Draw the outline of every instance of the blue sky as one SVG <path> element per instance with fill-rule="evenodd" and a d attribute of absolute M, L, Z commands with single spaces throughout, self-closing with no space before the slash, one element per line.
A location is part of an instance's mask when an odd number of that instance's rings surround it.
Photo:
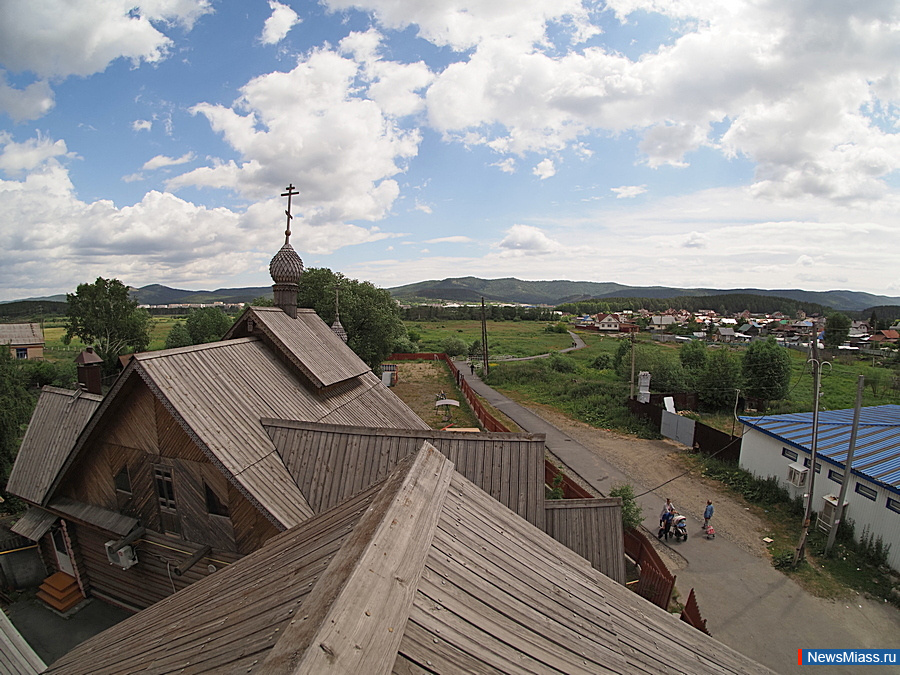
<path fill-rule="evenodd" d="M 188 290 L 271 284 L 267 264 L 282 242 L 285 185 L 297 185 L 292 243 L 308 267 L 326 267 L 384 287 L 457 276 L 563 279 L 686 287 L 844 289 L 899 296 L 900 168 L 900 5 L 877 0 L 850 3 L 717 0 L 444 0 L 324 0 L 317 2 L 258 0 L 34 0 L 0 5 L 0 301 L 74 291 L 75 285 L 105 275 L 135 286 L 157 283 Z"/>

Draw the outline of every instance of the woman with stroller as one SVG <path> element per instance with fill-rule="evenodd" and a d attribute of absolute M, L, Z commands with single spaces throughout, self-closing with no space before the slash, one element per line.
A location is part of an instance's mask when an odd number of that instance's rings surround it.
<path fill-rule="evenodd" d="M 660 528 L 658 534 L 658 538 L 662 539 L 664 536 L 666 540 L 668 540 L 670 533 L 673 520 L 675 514 L 675 510 L 674 506 L 671 502 L 670 498 L 667 498 L 660 515 Z"/>

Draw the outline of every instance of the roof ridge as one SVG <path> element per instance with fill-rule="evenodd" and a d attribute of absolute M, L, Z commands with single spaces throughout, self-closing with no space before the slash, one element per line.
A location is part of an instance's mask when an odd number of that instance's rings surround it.
<path fill-rule="evenodd" d="M 389 673 L 395 661 L 434 535 L 455 470 L 454 465 L 426 441 L 417 454 L 397 467 L 344 542 L 303 603 L 303 615 L 289 624 L 263 664 L 264 672 L 277 674 L 345 672 Z M 360 603 L 360 597 L 373 600 Z"/>

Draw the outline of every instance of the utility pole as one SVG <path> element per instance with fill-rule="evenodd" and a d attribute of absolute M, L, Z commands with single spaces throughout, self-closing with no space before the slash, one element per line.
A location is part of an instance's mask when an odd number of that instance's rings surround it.
<path fill-rule="evenodd" d="M 803 525 L 800 538 L 793 561 L 793 567 L 797 566 L 803 557 L 806 541 L 810 524 L 814 494 L 815 478 L 816 474 L 815 469 L 816 463 L 820 389 L 821 364 L 818 358 L 817 336 L 814 331 L 813 340 L 811 341 L 813 357 L 809 361 L 813 366 L 814 389 L 814 401 L 811 446 L 811 456 L 809 469 L 808 494 Z"/>
<path fill-rule="evenodd" d="M 635 398 L 634 392 L 635 382 L 635 334 L 633 330 L 630 332 L 631 348 L 631 365 L 630 388 L 630 400 Z"/>
<path fill-rule="evenodd" d="M 489 370 L 489 362 L 487 337 L 486 320 L 486 312 L 484 299 L 483 296 L 481 300 L 482 330 L 482 344 L 483 366 L 483 376 L 487 377 Z"/>
<path fill-rule="evenodd" d="M 827 556 L 833 546 L 838 528 L 842 518 L 843 507 L 850 479 L 861 410 L 865 379 L 863 375 L 859 375 L 856 401 L 855 404 L 853 422 L 849 442 L 847 458 L 845 464 L 844 474 L 839 493 L 838 502 L 834 515 L 824 553 Z"/>

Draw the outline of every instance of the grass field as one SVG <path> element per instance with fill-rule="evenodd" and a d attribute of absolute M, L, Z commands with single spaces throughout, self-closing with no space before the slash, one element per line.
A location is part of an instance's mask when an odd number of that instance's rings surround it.
<path fill-rule="evenodd" d="M 561 350 L 572 346 L 571 338 L 565 333 L 551 333 L 546 331 L 547 323 L 534 321 L 487 321 L 489 357 L 509 356 L 518 357 L 531 356 Z M 451 337 L 458 338 L 469 344 L 482 338 L 481 321 L 441 321 L 439 322 L 405 322 L 406 330 L 419 335 L 419 349 L 423 352 L 441 352 L 441 341 Z"/>
<path fill-rule="evenodd" d="M 68 346 L 63 343 L 63 337 L 65 333 L 65 318 L 59 318 L 45 321 L 44 326 L 45 350 L 45 358 L 51 361 L 60 361 L 74 358 L 85 346 L 78 338 L 74 338 Z M 164 348 L 166 338 L 171 329 L 177 321 L 183 321 L 185 316 L 168 316 L 155 316 L 151 318 L 151 339 L 148 350 L 152 351 Z"/>

